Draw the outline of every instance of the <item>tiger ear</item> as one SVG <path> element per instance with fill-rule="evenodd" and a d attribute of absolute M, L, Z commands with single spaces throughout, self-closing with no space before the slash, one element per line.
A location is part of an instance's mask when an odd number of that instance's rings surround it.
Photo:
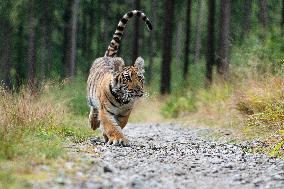
<path fill-rule="evenodd" d="M 113 72 L 114 74 L 118 72 L 121 72 L 122 71 L 124 66 L 124 62 L 122 58 L 118 57 L 114 57 L 116 58 L 113 58 L 112 65 Z"/>
<path fill-rule="evenodd" d="M 142 57 L 138 57 L 135 62 L 134 66 L 138 68 L 139 69 L 143 69 L 144 71 L 144 59 Z"/>

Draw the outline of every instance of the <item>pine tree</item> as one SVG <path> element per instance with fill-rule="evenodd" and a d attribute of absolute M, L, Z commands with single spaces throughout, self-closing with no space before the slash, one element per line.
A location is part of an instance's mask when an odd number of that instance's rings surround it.
<path fill-rule="evenodd" d="M 161 88 L 160 90 L 161 94 L 169 94 L 170 92 L 170 88 L 171 72 L 170 68 L 172 55 L 172 45 L 173 31 L 174 25 L 173 27 L 174 21 L 174 0 L 166 0 L 165 5 L 164 14 L 164 18 L 165 22 L 164 23 L 163 42 L 162 56 L 163 60 L 162 59 L 161 78 Z"/>
<path fill-rule="evenodd" d="M 230 15 L 230 0 L 221 0 L 221 5 L 220 3 L 221 9 L 219 28 L 220 30 L 219 35 L 220 33 L 219 40 L 219 46 L 217 62 L 217 69 L 218 73 L 222 78 L 226 80 L 228 78 L 229 70 L 229 35 Z"/>
<path fill-rule="evenodd" d="M 212 74 L 213 66 L 215 63 L 215 17 L 216 1 L 214 0 L 209 0 L 208 3 L 208 19 L 207 38 L 207 44 L 206 63 L 206 85 L 209 86 L 212 82 Z"/>

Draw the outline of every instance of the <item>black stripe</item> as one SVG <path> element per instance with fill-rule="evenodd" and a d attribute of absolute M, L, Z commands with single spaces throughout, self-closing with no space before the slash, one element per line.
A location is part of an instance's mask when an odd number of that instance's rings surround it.
<path fill-rule="evenodd" d="M 106 97 L 111 104 L 113 106 L 117 108 L 118 108 L 111 100 L 106 92 L 104 92 Z"/>
<path fill-rule="evenodd" d="M 152 24 L 151 23 L 147 18 L 146 23 L 148 26 L 151 31 L 152 29 Z"/>
<path fill-rule="evenodd" d="M 116 32 L 115 35 L 122 36 L 124 34 Z"/>
<path fill-rule="evenodd" d="M 118 115 L 120 114 L 117 115 L 112 112 L 105 107 L 106 111 L 110 114 L 114 116 L 121 117 L 126 117 L 128 115 Z"/>
<path fill-rule="evenodd" d="M 93 98 L 93 94 L 94 86 L 92 83 L 92 82 L 91 80 L 89 88 L 90 92 L 90 94 L 89 98 L 92 99 Z M 89 102 L 91 102 L 91 106 L 93 106 L 92 103 L 92 101 Z"/>
<path fill-rule="evenodd" d="M 121 114 L 117 115 L 117 117 L 126 117 L 128 115 L 119 115 Z"/>
<path fill-rule="evenodd" d="M 112 95 L 116 101 L 120 104 L 122 104 L 121 100 L 120 100 L 116 94 L 112 91 L 112 89 L 111 85 L 109 85 L 109 89 Z M 117 79 L 116 77 L 116 82 L 118 82 Z"/>
<path fill-rule="evenodd" d="M 88 97 L 88 102 L 89 106 L 92 106 L 93 108 L 93 104 L 90 97 Z"/>
<path fill-rule="evenodd" d="M 105 107 L 106 111 L 110 114 L 114 116 L 118 116 L 117 115 L 110 111 Z"/>
<path fill-rule="evenodd" d="M 138 10 L 136 14 L 139 18 L 141 16 L 141 12 L 139 11 Z"/>
<path fill-rule="evenodd" d="M 124 24 L 126 24 L 128 20 L 126 18 L 122 18 L 120 21 Z"/>
<path fill-rule="evenodd" d="M 133 12 L 131 11 L 132 12 L 128 12 L 127 15 L 130 19 L 133 15 Z"/>
<path fill-rule="evenodd" d="M 118 37 L 113 37 L 113 38 L 118 44 L 120 41 Z"/>
<path fill-rule="evenodd" d="M 124 27 L 120 26 L 117 26 L 117 30 L 122 31 L 124 30 Z"/>
<path fill-rule="evenodd" d="M 145 21 L 147 17 L 146 16 L 145 14 L 142 18 L 142 20 L 144 20 Z"/>

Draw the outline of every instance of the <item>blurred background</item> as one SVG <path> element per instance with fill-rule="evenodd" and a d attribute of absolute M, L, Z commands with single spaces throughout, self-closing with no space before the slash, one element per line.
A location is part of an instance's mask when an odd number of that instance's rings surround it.
<path fill-rule="evenodd" d="M 134 9 L 143 10 L 152 22 L 155 29 L 151 32 L 148 31 L 142 20 L 130 19 L 120 46 L 119 54 L 129 66 L 137 56 L 142 56 L 146 62 L 146 78 L 150 86 L 155 85 L 154 89 L 164 94 L 185 87 L 194 87 L 198 81 L 202 86 L 207 79 L 209 84 L 214 80 L 212 76 L 217 68 L 219 74 L 228 79 L 231 74 L 239 74 L 229 69 L 230 65 L 237 67 L 247 64 L 248 59 L 243 57 L 252 54 L 264 62 L 269 60 L 271 64 L 276 64 L 283 59 L 283 31 L 284 9 L 282 0 L 274 0 L 202 1 L 194 0 L 172 1 L 162 1 L 118 0 L 114 1 L 86 0 L 41 1 L 33 0 L 1 0 L 0 5 L 0 19 L 1 23 L 0 40 L 0 78 L 5 86 L 14 90 L 27 82 L 38 85 L 43 81 L 60 79 L 79 76 L 86 78 L 90 67 L 95 58 L 103 56 L 111 39 L 120 18 L 127 12 Z"/>

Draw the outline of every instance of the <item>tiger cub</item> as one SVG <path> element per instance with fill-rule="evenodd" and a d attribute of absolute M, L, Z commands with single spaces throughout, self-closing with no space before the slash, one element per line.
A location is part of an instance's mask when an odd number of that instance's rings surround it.
<path fill-rule="evenodd" d="M 133 10 L 124 15 L 119 22 L 115 32 L 106 52 L 105 53 L 104 57 L 97 58 L 92 65 L 87 82 L 87 97 L 90 108 L 89 120 L 92 128 L 94 130 L 101 126 L 101 127 L 105 141 L 110 144 L 127 146 L 129 143 L 121 131 L 126 125 L 135 101 L 137 99 L 143 95 L 144 75 L 143 77 L 144 69 L 144 60 L 140 57 L 138 57 L 133 66 L 125 66 L 123 59 L 116 56 L 123 32 L 129 19 L 134 16 L 137 16 L 142 18 L 146 24 L 149 30 L 152 30 L 152 25 L 150 21 L 143 12 L 137 10 Z"/>

